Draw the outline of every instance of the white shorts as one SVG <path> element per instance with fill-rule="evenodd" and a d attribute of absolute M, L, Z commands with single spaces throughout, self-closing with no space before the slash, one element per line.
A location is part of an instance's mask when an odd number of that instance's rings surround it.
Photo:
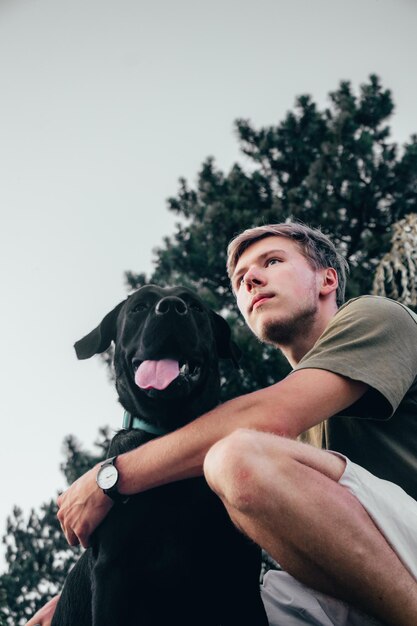
<path fill-rule="evenodd" d="M 354 463 L 339 453 L 333 452 L 332 453 L 345 459 L 346 463 L 345 470 L 338 483 L 345 487 L 358 499 L 382 534 L 411 574 L 417 581 L 417 502 L 407 494 L 404 490 L 394 483 L 378 478 L 362 467 Z"/>
<path fill-rule="evenodd" d="M 383 626 L 381 622 L 355 609 L 346 603 L 325 594 L 312 589 L 302 584 L 285 571 L 268 571 L 265 576 L 260 590 L 270 626 Z"/>
<path fill-rule="evenodd" d="M 359 501 L 411 574 L 417 579 L 417 502 L 395 484 L 378 478 L 337 452 L 332 453 L 346 460 L 345 470 L 338 483 L 347 488 Z M 364 614 L 343 602 L 307 587 L 283 571 L 271 571 L 266 574 L 262 588 L 262 596 L 268 616 L 270 626 L 300 626 L 304 625 L 325 626 L 371 626 L 381 624 L 377 620 Z"/>

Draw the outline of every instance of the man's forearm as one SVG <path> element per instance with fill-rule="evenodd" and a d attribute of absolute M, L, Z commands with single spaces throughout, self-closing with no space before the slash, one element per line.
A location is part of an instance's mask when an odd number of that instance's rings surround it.
<path fill-rule="evenodd" d="M 255 407 L 259 401 L 256 393 L 242 396 L 223 404 L 178 430 L 165 436 L 152 441 L 128 453 L 119 456 L 117 464 L 120 476 L 118 486 L 120 492 L 124 494 L 134 494 L 170 482 L 201 475 L 205 456 L 212 445 L 239 428 L 247 428 L 266 429 L 268 422 Z"/>
<path fill-rule="evenodd" d="M 273 433 L 292 438 L 356 402 L 366 391 L 366 385 L 323 370 L 310 369 L 296 372 L 275 385 L 237 398 L 224 404 L 180 429 L 150 442 L 118 457 L 119 481 L 118 486 L 120 493 L 130 495 L 170 482 L 201 475 L 205 457 L 209 449 L 217 442 L 239 428 L 249 428 Z M 89 544 L 89 537 L 111 508 L 113 503 L 96 484 L 98 465 L 73 483 L 71 487 L 58 498 L 58 518 L 71 546 L 80 543 L 86 548 Z"/>
<path fill-rule="evenodd" d="M 205 456 L 212 445 L 238 428 L 262 428 L 262 423 L 267 424 L 266 416 L 271 412 L 264 407 L 259 409 L 259 394 L 263 397 L 264 392 L 255 392 L 235 399 L 219 407 L 177 431 L 143 445 L 130 452 L 118 456 L 117 467 L 119 471 L 119 479 L 118 488 L 120 493 L 130 495 L 167 483 L 182 479 L 201 475 Z M 90 536 L 111 509 L 113 502 L 97 485 L 96 478 L 100 464 L 97 465 L 75 481 L 65 492 L 58 497 L 58 518 L 70 545 L 80 544 L 88 548 Z"/>
<path fill-rule="evenodd" d="M 282 381 L 269 387 L 234 399 L 217 407 L 213 410 L 175 432 L 150 442 L 118 458 L 118 467 L 120 474 L 119 489 L 121 493 L 134 494 L 173 481 L 201 475 L 204 459 L 210 447 L 220 440 L 239 428 L 250 428 L 294 438 L 311 427 L 352 404 L 365 393 L 367 386 L 326 371 L 312 369 L 295 372 Z M 325 394 L 322 389 L 328 390 Z"/>

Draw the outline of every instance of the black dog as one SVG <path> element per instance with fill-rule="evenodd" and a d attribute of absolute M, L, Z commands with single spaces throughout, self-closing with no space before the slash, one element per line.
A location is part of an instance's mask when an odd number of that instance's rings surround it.
<path fill-rule="evenodd" d="M 234 527 L 221 503 L 201 477 L 162 486 L 134 496 L 125 504 L 115 504 L 107 517 L 93 535 L 90 546 L 68 576 L 52 624 L 58 626 L 267 626 L 267 621 L 259 591 L 261 551 Z M 230 338 L 230 329 L 223 319 L 205 306 L 197 296 L 185 288 L 163 289 L 150 284 L 140 289 L 108 314 L 94 331 L 75 344 L 78 358 L 84 359 L 105 351 L 114 340 L 116 385 L 120 401 L 136 427 L 123 429 L 113 438 L 108 456 L 122 453 L 145 443 L 156 436 L 149 431 L 168 432 L 179 428 L 216 405 L 219 397 L 218 358 L 236 358 L 238 349 Z"/>

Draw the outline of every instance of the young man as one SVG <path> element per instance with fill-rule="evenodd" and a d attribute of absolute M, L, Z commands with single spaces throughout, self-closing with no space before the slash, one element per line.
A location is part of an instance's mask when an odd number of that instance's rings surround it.
<path fill-rule="evenodd" d="M 383 298 L 365 296 L 343 305 L 345 262 L 328 239 L 318 231 L 299 224 L 278 224 L 247 230 L 229 244 L 228 269 L 240 311 L 256 337 L 281 349 L 294 369 L 282 382 L 228 402 L 183 428 L 117 458 L 119 493 L 132 494 L 169 482 L 205 473 L 206 479 L 224 503 L 234 523 L 275 558 L 286 571 L 269 574 L 263 594 L 272 624 L 287 626 L 306 623 L 349 625 L 376 623 L 350 606 L 395 626 L 417 624 L 417 318 L 404 306 Z M 58 499 L 59 519 L 70 544 L 87 546 L 90 535 L 113 505 L 96 484 L 97 466 L 78 480 Z M 40 613 L 28 625 L 50 623 Z M 300 437 L 315 442 L 319 448 L 296 440 Z"/>

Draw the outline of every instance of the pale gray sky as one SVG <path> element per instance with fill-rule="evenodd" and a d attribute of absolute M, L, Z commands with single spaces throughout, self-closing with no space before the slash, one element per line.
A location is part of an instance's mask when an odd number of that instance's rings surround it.
<path fill-rule="evenodd" d="M 228 169 L 239 156 L 232 125 L 236 117 L 249 117 L 257 125 L 277 123 L 293 105 L 296 95 L 309 92 L 324 107 L 328 92 L 336 89 L 341 79 L 350 79 L 356 88 L 374 71 L 393 92 L 397 108 L 392 122 L 393 138 L 402 144 L 417 128 L 416 103 L 417 3 L 413 0 L 210 0 L 163 0 L 0 0 L 0 252 L 2 349 L 0 411 L 3 436 L 0 459 L 2 497 L 0 501 L 0 535 L 14 503 L 28 510 L 50 498 L 65 483 L 58 470 L 64 435 L 74 433 L 89 448 L 102 424 L 118 428 L 122 414 L 100 361 L 77 362 L 71 344 L 98 323 L 102 316 L 124 296 L 123 271 L 150 271 L 153 248 L 172 232 L 175 219 L 166 209 L 165 198 L 176 193 L 179 175 L 193 181 L 204 157 L 213 154 L 221 168 Z"/>

